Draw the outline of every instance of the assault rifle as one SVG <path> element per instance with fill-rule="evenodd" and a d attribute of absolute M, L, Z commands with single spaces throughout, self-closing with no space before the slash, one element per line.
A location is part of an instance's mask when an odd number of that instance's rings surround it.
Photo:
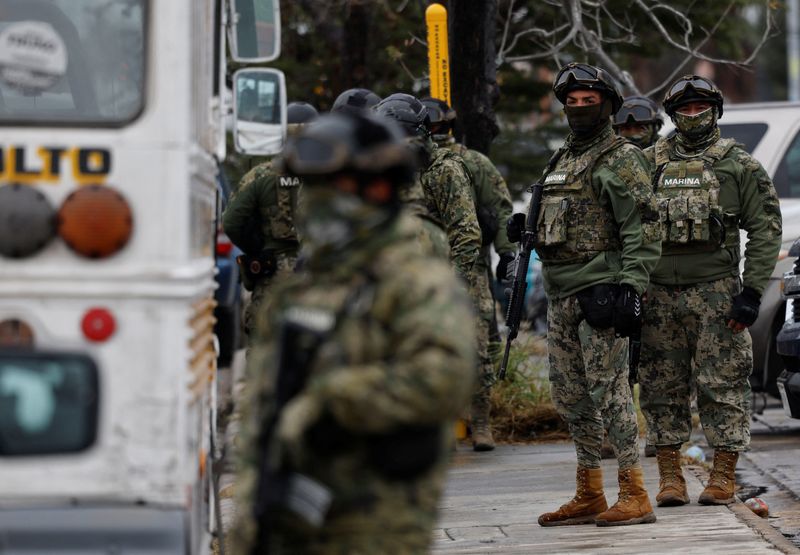
<path fill-rule="evenodd" d="M 260 461 L 258 483 L 253 510 L 253 516 L 258 527 L 257 539 L 252 548 L 251 555 L 262 555 L 269 552 L 270 538 L 273 532 L 275 510 L 287 509 L 301 517 L 313 526 L 320 526 L 331 503 L 330 492 L 321 484 L 282 465 L 275 467 L 270 452 L 271 443 L 281 412 L 289 402 L 303 390 L 309 377 L 311 364 L 325 336 L 323 332 L 288 320 L 281 326 L 280 353 L 274 398 L 273 412 L 262 427 L 259 439 Z"/>
<path fill-rule="evenodd" d="M 510 295 L 506 318 L 506 323 L 508 330 L 504 354 L 499 372 L 499 380 L 505 378 L 510 351 L 512 341 L 517 337 L 521 321 L 527 287 L 527 274 L 535 237 L 536 227 L 539 215 L 543 190 L 543 184 L 541 180 L 530 187 L 532 194 L 525 222 L 525 226 L 521 235 L 519 252 L 514 262 L 513 279 L 510 291 Z"/>

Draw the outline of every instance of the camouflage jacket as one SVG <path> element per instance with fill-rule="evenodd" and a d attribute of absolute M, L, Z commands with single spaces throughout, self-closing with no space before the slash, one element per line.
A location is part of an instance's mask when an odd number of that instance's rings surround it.
<path fill-rule="evenodd" d="M 602 250 L 590 259 L 574 263 L 543 263 L 543 274 L 546 292 L 549 296 L 564 297 L 574 294 L 584 288 L 601 283 L 623 283 L 631 285 L 641 294 L 647 287 L 650 273 L 658 262 L 661 248 L 658 213 L 650 184 L 649 167 L 640 149 L 632 144 L 623 142 L 617 146 L 612 145 L 617 140 L 609 125 L 587 144 L 580 147 L 564 148 L 555 168 L 545 174 L 544 183 L 549 175 L 559 173 L 581 175 L 583 186 L 593 188 L 584 198 L 595 198 L 615 232 L 608 244 L 617 246 Z M 583 229 L 591 229 L 591 222 L 580 221 L 593 211 L 583 210 L 580 205 L 575 205 L 563 216 L 570 229 L 575 222 Z M 540 226 L 546 215 L 540 210 Z"/>
<path fill-rule="evenodd" d="M 731 276 L 739 276 L 740 249 L 737 238 L 740 229 L 747 231 L 743 279 L 744 285 L 762 293 L 777 261 L 782 235 L 782 222 L 778 198 L 770 177 L 758 161 L 737 145 L 727 150 L 722 158 L 713 162 L 712 168 L 719 185 L 718 202 L 725 224 L 725 235 L 730 237 L 721 247 L 711 252 L 664 254 L 650 277 L 653 282 L 664 285 L 685 285 L 711 281 Z M 655 146 L 645 150 L 645 155 L 652 166 L 657 180 L 664 181 L 658 176 L 664 171 L 658 169 L 670 161 L 683 161 L 687 159 L 676 153 L 676 138 L 660 138 Z M 697 160 L 704 153 L 697 152 Z M 669 216 L 662 213 L 662 220 Z"/>
<path fill-rule="evenodd" d="M 233 535 L 239 546 L 252 540 L 255 527 L 250 511 L 261 455 L 258 440 L 265 422 L 274 416 L 276 381 L 281 361 L 309 352 L 304 342 L 304 352 L 281 352 L 284 346 L 301 344 L 288 339 L 300 329 L 313 329 L 316 345 L 304 369 L 290 362 L 291 372 L 308 371 L 305 386 L 280 415 L 292 414 L 291 405 L 302 405 L 318 416 L 301 425 L 303 433 L 292 443 L 275 436 L 269 441 L 270 464 L 286 466 L 330 488 L 334 499 L 327 519 L 319 531 L 285 530 L 301 543 L 342 533 L 394 538 L 398 546 L 404 534 L 417 535 L 423 547 L 429 542 L 452 435 L 452 423 L 468 401 L 474 378 L 475 361 L 474 328 L 470 301 L 447 262 L 420 252 L 413 240 L 418 223 L 404 213 L 384 233 L 372 236 L 334 260 L 312 260 L 308 274 L 295 274 L 279 284 L 261 314 L 258 329 L 260 340 L 248 360 L 242 415 L 237 485 L 242 509 Z M 436 430 L 430 469 L 405 478 L 388 478 L 390 460 L 385 468 L 380 462 L 382 441 L 420 428 Z M 404 447 L 413 450 L 426 448 L 412 432 Z M 320 427 L 326 430 L 322 436 L 309 431 Z"/>
<path fill-rule="evenodd" d="M 232 196 L 222 217 L 223 229 L 232 242 L 248 254 L 255 256 L 265 249 L 273 249 L 278 253 L 295 255 L 299 247 L 298 239 L 294 224 L 297 207 L 298 190 L 301 184 L 299 178 L 276 174 L 269 160 L 253 168 L 243 177 L 237 190 Z"/>
<path fill-rule="evenodd" d="M 444 225 L 450 246 L 451 260 L 460 276 L 468 283 L 473 284 L 473 274 L 476 270 L 476 264 L 481 255 L 481 231 L 478 223 L 469 175 L 462 159 L 457 155 L 444 148 L 434 148 L 429 166 L 419 173 L 419 178 L 430 214 Z"/>
<path fill-rule="evenodd" d="M 452 151 L 462 157 L 471 177 L 474 198 L 480 224 L 482 218 L 491 218 L 495 220 L 497 232 L 493 237 L 483 239 L 484 246 L 492 243 L 498 254 L 510 254 L 515 252 L 515 246 L 508 240 L 506 232 L 506 221 L 511 217 L 513 210 L 512 199 L 506 183 L 502 176 L 488 157 L 478 151 L 470 149 L 463 145 L 456 142 L 451 136 L 447 139 L 438 143 L 442 147 Z"/>

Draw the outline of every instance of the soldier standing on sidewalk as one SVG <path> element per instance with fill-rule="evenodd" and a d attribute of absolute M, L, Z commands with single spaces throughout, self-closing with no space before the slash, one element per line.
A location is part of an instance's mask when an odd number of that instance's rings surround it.
<path fill-rule="evenodd" d="M 376 112 L 380 115 L 394 119 L 402 124 L 421 161 L 421 169 L 418 176 L 418 182 L 411 191 L 421 196 L 430 218 L 441 223 L 446 231 L 449 243 L 451 260 L 457 272 L 469 286 L 470 294 L 474 300 L 476 314 L 481 315 L 482 291 L 488 289 L 485 267 L 480 264 L 482 242 L 480 225 L 478 221 L 469 170 L 461 157 L 447 149 L 437 147 L 431 138 L 431 123 L 427 107 L 414 97 L 403 93 L 396 93 L 384 99 L 376 107 Z M 473 447 L 475 451 L 488 451 L 494 449 L 494 441 L 491 433 L 489 395 L 494 379 L 494 369 L 489 353 L 489 331 L 482 323 L 481 317 L 477 316 L 477 339 L 479 364 L 478 381 L 471 407 L 471 431 Z"/>
<path fill-rule="evenodd" d="M 427 107 L 431 122 L 432 138 L 438 146 L 460 155 L 469 172 L 472 185 L 476 213 L 482 236 L 481 254 L 476 264 L 475 275 L 479 297 L 478 305 L 480 333 L 487 335 L 489 358 L 480 374 L 486 377 L 475 396 L 472 409 L 472 421 L 486 421 L 485 430 L 477 429 L 478 435 L 484 434 L 475 444 L 482 450 L 491 450 L 495 446 L 491 434 L 490 397 L 494 376 L 493 354 L 498 352 L 499 342 L 491 342 L 490 338 L 499 336 L 496 331 L 495 303 L 491 285 L 494 280 L 490 268 L 490 248 L 493 243 L 500 258 L 497 268 L 497 280 L 505 280 L 507 264 L 514 259 L 514 246 L 507 238 L 505 226 L 499 223 L 506 222 L 513 212 L 512 200 L 505 181 L 491 161 L 481 153 L 456 142 L 451 133 L 456 117 L 455 111 L 444 101 L 428 97 L 421 102 Z M 477 433 L 473 429 L 473 440 Z"/>
<path fill-rule="evenodd" d="M 639 462 L 638 427 L 628 380 L 626 337 L 633 333 L 641 318 L 641 298 L 660 253 L 660 228 L 646 161 L 640 149 L 613 134 L 610 119 L 623 102 L 607 72 L 589 65 L 571 63 L 561 69 L 554 82 L 553 92 L 563 104 L 572 133 L 548 165 L 542 180 L 544 186 L 534 245 L 542 261 L 544 281 L 549 303 L 547 340 L 553 401 L 567 423 L 576 447 L 578 462 L 576 496 L 556 511 L 541 515 L 537 521 L 543 526 L 591 523 L 606 526 L 655 522 Z M 605 427 L 618 459 L 619 500 L 609 510 L 603 490 L 600 451 Z M 516 241 L 524 224 L 524 214 L 517 214 L 509 223 L 508 237 Z"/>
<path fill-rule="evenodd" d="M 287 145 L 283 153 L 286 169 L 304 179 L 304 209 L 298 222 L 307 256 L 304 274 L 290 275 L 269 297 L 269 308 L 259 314 L 259 340 L 248 365 L 248 397 L 244 400 L 241 469 L 236 483 L 240 498 L 239 520 L 233 530 L 235 553 L 306 554 L 331 553 L 426 553 L 429 549 L 453 434 L 452 424 L 469 399 L 474 377 L 475 351 L 470 299 L 447 262 L 421 251 L 413 241 L 419 224 L 401 208 L 398 192 L 414 180 L 415 162 L 396 123 L 371 115 L 345 113 L 322 117 Z"/>
<path fill-rule="evenodd" d="M 680 466 L 680 446 L 691 438 L 690 396 L 693 385 L 696 389 L 700 419 L 708 442 L 714 449 L 714 461 L 710 479 L 699 499 L 700 504 L 727 504 L 734 500 L 735 482 L 734 472 L 740 451 L 747 450 L 750 440 L 750 388 L 748 377 L 752 370 L 752 342 L 747 328 L 757 320 L 761 295 L 778 259 L 782 230 L 779 202 L 770 178 L 759 163 L 731 139 L 721 138 L 717 120 L 723 113 L 723 95 L 709 79 L 689 74 L 674 82 L 664 100 L 664 109 L 676 125 L 676 136 L 661 139 L 645 153 L 655 170 L 653 179 L 662 225 L 663 248 L 661 260 L 652 274 L 642 333 L 642 352 L 640 369 L 641 407 L 647 420 L 648 442 L 656 445 L 660 477 L 657 505 L 682 505 L 690 502 Z M 740 228 L 747 232 L 744 272 L 740 277 Z"/>
<path fill-rule="evenodd" d="M 233 243 L 244 252 L 239 261 L 243 285 L 252 295 L 245 313 L 245 329 L 251 339 L 257 312 L 265 294 L 275 280 L 290 273 L 295 266 L 299 245 L 295 224 L 300 179 L 275 170 L 270 160 L 253 167 L 243 178 L 237 190 L 230 200 L 222 219 L 224 231 Z M 312 105 L 302 102 L 292 102 L 287 107 L 287 120 L 290 133 L 296 133 L 305 124 L 316 119 L 318 114 Z"/>

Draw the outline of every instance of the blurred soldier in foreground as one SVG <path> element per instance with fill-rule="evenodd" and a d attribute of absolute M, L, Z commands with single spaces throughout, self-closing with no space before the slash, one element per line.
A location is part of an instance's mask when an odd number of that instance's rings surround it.
<path fill-rule="evenodd" d="M 489 338 L 497 337 L 494 299 L 491 284 L 494 280 L 490 268 L 490 247 L 493 243 L 500 258 L 496 273 L 497 280 L 506 279 L 507 266 L 514 258 L 514 245 L 508 240 L 504 223 L 511 217 L 513 210 L 511 197 L 505 181 L 493 164 L 485 155 L 456 142 L 451 133 L 456 117 L 455 111 L 444 101 L 427 97 L 421 101 L 427 107 L 431 122 L 432 138 L 440 148 L 445 148 L 461 156 L 470 174 L 477 218 L 481 229 L 482 241 L 481 255 L 476 264 L 476 279 L 482 282 L 478 285 L 480 298 L 478 304 L 479 315 L 481 319 L 479 333 L 486 334 L 490 355 L 498 352 L 499 342 L 489 342 Z M 482 367 L 480 386 L 473 400 L 471 420 L 479 426 L 473 425 L 473 440 L 477 448 L 489 450 L 495 446 L 491 433 L 490 410 L 490 395 L 494 377 L 494 365 L 491 358 Z"/>
<path fill-rule="evenodd" d="M 646 97 L 638 96 L 629 96 L 624 99 L 622 106 L 613 119 L 613 128 L 618 135 L 628 140 L 640 148 L 644 149 L 654 144 L 658 138 L 658 132 L 663 125 L 663 119 L 659 113 L 657 105 Z"/>
<path fill-rule="evenodd" d="M 638 447 L 638 428 L 628 376 L 626 338 L 637 332 L 641 319 L 641 296 L 647 287 L 648 275 L 657 262 L 660 252 L 660 228 L 646 161 L 640 149 L 613 134 L 610 119 L 623 102 L 607 73 L 591 65 L 571 63 L 560 70 L 553 86 L 556 97 L 563 103 L 572 134 L 549 162 L 542 179 L 543 191 L 536 224 L 534 246 L 541 259 L 548 298 L 548 348 L 552 394 L 556 407 L 569 426 L 576 447 L 578 464 L 576 496 L 556 511 L 539 516 L 541 526 L 592 523 L 602 526 L 650 523 L 656 520 L 645 488 Z M 600 451 L 604 427 L 615 450 L 618 462 L 619 501 L 609 509 L 603 490 Z M 524 225 L 524 215 L 518 213 L 509 223 L 508 238 L 517 240 Z"/>
<path fill-rule="evenodd" d="M 252 291 L 251 299 L 245 313 L 245 329 L 251 339 L 257 312 L 265 294 L 275 280 L 290 273 L 294 267 L 299 247 L 295 224 L 298 192 L 301 182 L 299 178 L 275 170 L 272 161 L 267 161 L 253 168 L 243 177 L 237 190 L 230 200 L 223 216 L 223 228 L 226 234 L 244 253 L 239 259 L 243 284 L 247 290 Z M 292 102 L 287 107 L 287 117 L 289 133 L 296 133 L 303 125 L 317 118 L 317 111 L 309 104 L 302 102 Z"/>
<path fill-rule="evenodd" d="M 304 210 L 298 223 L 308 255 L 305 274 L 295 274 L 277 286 L 259 320 L 259 342 L 248 365 L 249 398 L 245 400 L 241 468 L 237 483 L 241 497 L 240 519 L 233 531 L 237 553 L 303 554 L 336 553 L 427 553 L 453 435 L 452 424 L 468 400 L 474 378 L 474 329 L 469 298 L 446 261 L 422 253 L 413 240 L 419 223 L 403 211 L 397 194 L 414 179 L 414 160 L 395 123 L 375 116 L 336 114 L 319 119 L 288 144 L 283 153 L 286 169 L 304 179 Z"/>
<path fill-rule="evenodd" d="M 682 505 L 690 502 L 680 467 L 680 446 L 691 437 L 690 392 L 695 386 L 700 419 L 708 442 L 714 449 L 714 464 L 708 484 L 698 500 L 702 504 L 727 504 L 734 500 L 735 482 L 734 472 L 739 452 L 748 449 L 750 440 L 750 388 L 748 377 L 752 370 L 752 342 L 747 328 L 757 320 L 761 295 L 776 263 L 781 240 L 782 226 L 778 199 L 770 178 L 758 162 L 731 139 L 721 139 L 717 121 L 723 112 L 723 96 L 710 80 L 689 74 L 674 83 L 664 99 L 664 109 L 676 125 L 676 136 L 661 139 L 645 153 L 655 169 L 653 181 L 662 223 L 663 245 L 661 261 L 652 273 L 642 337 L 642 356 L 640 373 L 641 407 L 647 419 L 648 442 L 656 445 L 660 477 L 659 505 Z M 747 232 L 744 272 L 740 277 L 740 228 Z"/>
<path fill-rule="evenodd" d="M 482 240 L 469 172 L 463 159 L 447 149 L 437 147 L 431 139 L 431 123 L 428 108 L 413 96 L 397 92 L 377 104 L 376 111 L 379 115 L 394 119 L 402 124 L 421 162 L 421 169 L 418 180 L 411 192 L 416 198 L 410 200 L 412 204 L 424 204 L 429 218 L 443 225 L 449 242 L 451 259 L 459 275 L 469 284 L 470 294 L 474 300 L 476 313 L 480 315 L 483 292 L 488 288 L 484 266 L 480 264 Z M 486 451 L 495 448 L 489 424 L 489 394 L 493 379 L 493 368 L 488 349 L 489 343 L 488 330 L 478 316 L 477 322 L 478 330 L 477 340 L 479 363 L 478 383 L 473 399 L 471 414 L 472 441 L 475 451 Z"/>

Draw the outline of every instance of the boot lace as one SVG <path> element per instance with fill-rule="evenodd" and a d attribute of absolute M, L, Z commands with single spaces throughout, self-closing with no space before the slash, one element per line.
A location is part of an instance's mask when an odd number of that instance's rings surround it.
<path fill-rule="evenodd" d="M 630 470 L 623 470 L 625 471 L 620 471 L 618 480 L 619 480 L 620 489 L 619 491 L 617 505 L 626 502 L 631 496 L 631 492 L 632 478 Z"/>

